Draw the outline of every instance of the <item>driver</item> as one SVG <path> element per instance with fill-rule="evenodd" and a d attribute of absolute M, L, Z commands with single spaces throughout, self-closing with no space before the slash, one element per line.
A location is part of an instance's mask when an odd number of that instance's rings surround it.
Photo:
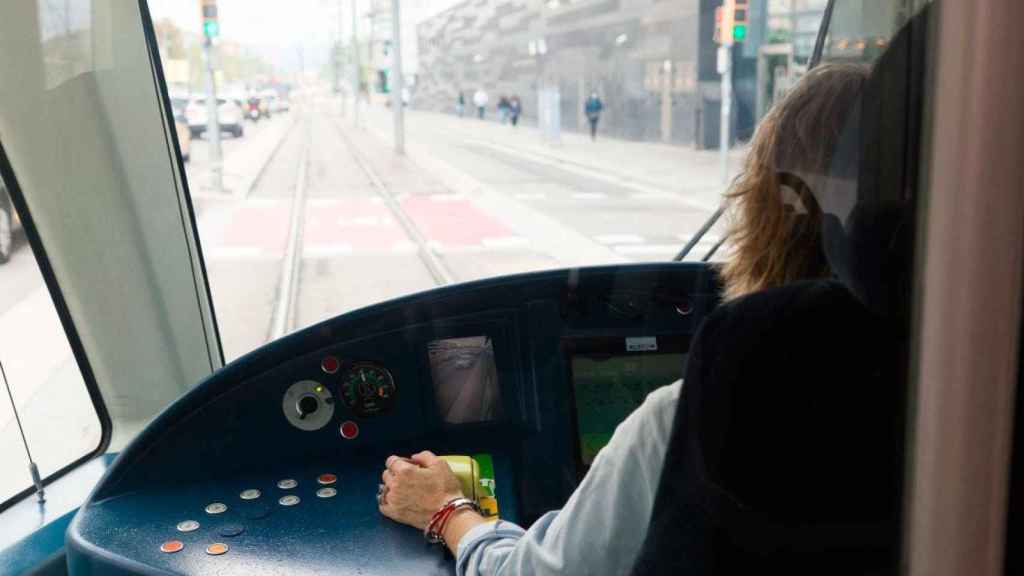
<path fill-rule="evenodd" d="M 459 482 L 445 461 L 427 450 L 405 458 L 393 455 L 386 459 L 378 502 L 382 515 L 424 531 L 432 541 L 443 542 L 455 557 L 458 575 L 497 574 L 626 574 L 631 570 L 646 537 L 682 385 L 678 382 L 652 392 L 641 406 L 618 426 L 609 443 L 599 452 L 586 476 L 561 510 L 545 513 L 528 530 L 508 521 L 485 519 L 461 493 Z M 773 166 L 787 165 L 803 173 L 824 174 L 841 127 L 867 76 L 866 68 L 846 65 L 817 67 L 774 108 L 756 134 L 744 172 L 730 196 L 740 207 L 739 228 L 734 228 L 742 262 L 725 270 L 728 298 L 790 282 L 827 275 L 818 238 L 820 212 L 816 206 L 798 206 L 811 220 L 796 221 L 784 206 L 788 197 Z M 790 204 L 810 203 L 804 190 L 791 190 Z M 790 187 L 802 188 L 800 181 Z"/>

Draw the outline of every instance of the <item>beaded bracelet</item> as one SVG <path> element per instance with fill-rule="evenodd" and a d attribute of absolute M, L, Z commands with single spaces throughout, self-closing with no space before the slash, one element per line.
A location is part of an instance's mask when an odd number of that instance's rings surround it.
<path fill-rule="evenodd" d="M 478 513 L 482 513 L 478 504 L 473 500 L 463 497 L 458 497 L 450 500 L 436 512 L 432 516 L 430 521 L 424 531 L 424 536 L 427 542 L 431 544 L 445 544 L 443 533 L 448 521 L 455 511 L 464 508 L 470 508 Z"/>

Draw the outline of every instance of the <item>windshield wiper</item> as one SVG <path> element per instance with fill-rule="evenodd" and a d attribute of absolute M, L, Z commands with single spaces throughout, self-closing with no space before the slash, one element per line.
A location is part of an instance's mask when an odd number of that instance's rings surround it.
<path fill-rule="evenodd" d="M 692 237 L 682 249 L 673 259 L 673 261 L 682 261 L 715 224 L 724 212 L 724 206 L 720 206 Z M 724 241 L 723 237 L 712 249 L 705 257 L 704 262 L 713 254 Z"/>

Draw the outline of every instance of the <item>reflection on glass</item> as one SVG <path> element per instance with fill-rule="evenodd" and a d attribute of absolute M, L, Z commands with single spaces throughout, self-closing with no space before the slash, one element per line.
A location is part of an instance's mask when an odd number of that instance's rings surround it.
<path fill-rule="evenodd" d="M 428 353 L 434 386 L 436 403 L 443 421 L 449 424 L 458 424 L 491 421 L 502 417 L 503 409 L 495 357 L 491 338 L 484 336 L 434 340 L 428 344 Z"/>
<path fill-rule="evenodd" d="M 97 448 L 101 437 L 101 427 L 63 328 L 4 185 L 0 182 L 0 249 L 7 248 L 7 258 L 0 258 L 0 348 L 0 358 L 13 398 L 13 406 L 6 389 L 0 390 L 0 470 L 0 503 L 31 485 L 26 454 L 13 407 L 17 410 L 30 450 L 43 478 Z"/>

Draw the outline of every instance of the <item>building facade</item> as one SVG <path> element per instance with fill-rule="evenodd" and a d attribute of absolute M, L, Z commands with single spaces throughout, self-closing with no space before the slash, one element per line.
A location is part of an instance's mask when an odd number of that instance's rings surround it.
<path fill-rule="evenodd" d="M 469 103 L 474 92 L 482 87 L 495 104 L 500 96 L 520 96 L 526 119 L 537 118 L 539 90 L 557 88 L 561 104 L 560 115 L 563 129 L 584 129 L 583 104 L 590 91 L 597 91 L 605 105 L 601 126 L 605 133 L 625 139 L 693 143 L 698 112 L 697 61 L 700 46 L 699 0 L 468 0 L 418 24 L 417 33 L 419 63 L 415 101 L 417 107 L 442 111 L 453 110 L 460 91 Z"/>
<path fill-rule="evenodd" d="M 605 103 L 601 129 L 608 135 L 627 139 L 713 147 L 718 145 L 721 78 L 717 70 L 717 45 L 714 41 L 715 11 L 722 0 L 467 0 L 419 22 L 416 29 L 418 69 L 414 106 L 437 111 L 453 111 L 460 91 L 468 104 L 477 88 L 487 91 L 492 108 L 501 96 L 519 95 L 526 119 L 537 119 L 539 91 L 557 89 L 560 99 L 561 128 L 581 131 L 586 125 L 583 108 L 587 95 L 595 90 Z M 750 36 L 732 51 L 734 97 L 731 132 L 733 140 L 749 139 L 760 116 L 804 73 L 827 0 L 749 0 Z"/>

